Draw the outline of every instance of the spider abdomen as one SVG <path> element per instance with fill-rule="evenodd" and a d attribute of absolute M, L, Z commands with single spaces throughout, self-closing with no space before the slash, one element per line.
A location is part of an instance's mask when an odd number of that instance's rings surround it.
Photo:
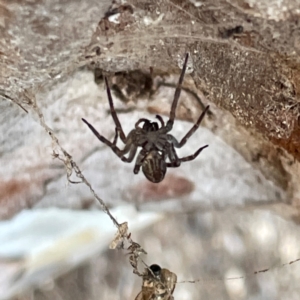
<path fill-rule="evenodd" d="M 166 173 L 166 169 L 167 169 L 165 160 L 161 154 L 158 151 L 154 150 L 148 154 L 143 162 L 142 166 L 142 170 L 146 178 L 150 181 L 154 183 L 158 183 L 162 181 L 164 178 Z"/>

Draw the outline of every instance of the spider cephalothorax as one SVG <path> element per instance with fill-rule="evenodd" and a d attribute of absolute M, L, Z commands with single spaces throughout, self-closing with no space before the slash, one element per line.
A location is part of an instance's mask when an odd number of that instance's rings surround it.
<path fill-rule="evenodd" d="M 134 159 L 138 147 L 142 148 L 137 157 L 133 173 L 137 174 L 141 167 L 144 174 L 149 181 L 156 183 L 162 181 L 166 173 L 167 167 L 179 167 L 182 162 L 189 161 L 195 159 L 204 148 L 208 147 L 208 145 L 201 147 L 192 155 L 179 159 L 174 148 L 181 148 L 192 134 L 197 130 L 209 107 L 207 106 L 197 121 L 179 143 L 173 135 L 167 134 L 172 130 L 175 117 L 176 109 L 180 95 L 181 89 L 189 55 L 186 54 L 184 65 L 177 85 L 170 113 L 170 117 L 166 124 L 161 116 L 157 115 L 156 117 L 159 121 L 161 126 L 156 122 L 152 122 L 147 119 L 142 118 L 137 121 L 133 130 L 126 136 L 116 113 L 107 79 L 105 77 L 107 92 L 111 113 L 116 126 L 115 131 L 115 137 L 112 143 L 101 135 L 98 132 L 93 126 L 84 119 L 83 120 L 99 140 L 107 145 L 125 162 L 130 162 Z M 125 146 L 123 151 L 116 146 L 119 135 Z M 142 127 L 138 127 L 140 123 L 144 123 Z M 129 153 L 128 157 L 124 156 Z"/>

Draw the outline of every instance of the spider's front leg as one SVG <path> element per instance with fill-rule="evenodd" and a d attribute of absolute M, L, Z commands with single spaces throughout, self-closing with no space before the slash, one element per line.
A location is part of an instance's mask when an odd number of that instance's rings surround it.
<path fill-rule="evenodd" d="M 123 142 L 126 143 L 126 137 L 120 122 L 119 120 L 116 112 L 114 106 L 110 89 L 107 78 L 105 76 L 105 80 L 106 86 L 107 94 L 109 102 L 111 114 L 116 126 L 116 130 L 120 133 L 120 137 Z"/>
<path fill-rule="evenodd" d="M 167 131 L 171 131 L 172 130 L 176 114 L 176 110 L 180 95 L 183 81 L 186 69 L 189 56 L 189 55 L 187 52 L 185 59 L 182 70 L 175 92 L 173 102 L 171 107 L 170 116 L 166 126 Z"/>
<path fill-rule="evenodd" d="M 116 155 L 120 157 L 122 161 L 127 162 L 131 162 L 136 154 L 137 148 L 132 142 L 132 137 L 133 133 L 132 132 L 128 135 L 127 139 L 125 136 L 125 146 L 123 150 L 119 149 L 116 145 L 118 134 L 118 128 L 116 128 L 115 135 L 113 143 L 108 140 L 100 134 L 99 133 L 89 122 L 82 118 L 82 120 L 90 129 L 99 140 L 111 148 Z M 129 155 L 127 159 L 124 155 L 128 153 L 129 151 Z"/>

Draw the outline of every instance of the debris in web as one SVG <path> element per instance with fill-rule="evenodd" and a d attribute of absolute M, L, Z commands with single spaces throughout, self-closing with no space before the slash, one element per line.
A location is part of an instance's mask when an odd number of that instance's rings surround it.
<path fill-rule="evenodd" d="M 109 247 L 111 249 L 123 249 L 124 247 L 124 242 L 126 238 L 127 240 L 130 235 L 129 233 L 128 235 L 128 224 L 129 223 L 125 222 L 121 224 L 119 224 L 118 230 L 113 241 L 111 243 Z"/>
<path fill-rule="evenodd" d="M 16 104 L 21 108 L 27 113 L 29 112 L 21 105 L 21 104 L 10 97 L 11 96 L 6 95 L 4 91 L 0 89 L 0 96 L 1 96 L 5 99 L 9 100 Z"/>
<path fill-rule="evenodd" d="M 291 261 L 287 263 L 282 264 L 267 268 L 255 271 L 252 272 L 244 275 L 238 276 L 218 278 L 206 278 L 189 280 L 181 281 L 176 282 L 179 283 L 194 283 L 203 282 L 208 283 L 206 282 L 223 281 L 243 280 L 244 280 L 253 276 L 256 276 L 260 274 L 274 271 L 278 269 L 282 269 L 283 268 L 291 265 L 300 261 L 300 257 L 296 259 Z"/>
<path fill-rule="evenodd" d="M 175 298 L 172 295 L 176 287 L 177 275 L 167 269 L 163 268 L 156 264 L 154 264 L 149 267 L 145 268 L 143 276 L 143 280 L 142 287 L 140 292 L 134 300 L 153 299 L 171 300 Z"/>
<path fill-rule="evenodd" d="M 138 272 L 138 262 L 141 254 L 147 254 L 147 252 L 137 243 L 132 240 L 130 232 L 128 235 L 128 223 L 126 222 L 119 224 L 116 219 L 111 213 L 109 209 L 102 198 L 98 196 L 98 195 L 90 183 L 85 177 L 81 171 L 79 167 L 72 157 L 65 149 L 60 143 L 60 142 L 51 128 L 46 123 L 42 112 L 38 106 L 34 95 L 28 95 L 24 93 L 25 98 L 31 97 L 28 102 L 34 113 L 36 113 L 38 117 L 40 124 L 51 138 L 53 151 L 52 155 L 54 159 L 60 160 L 64 164 L 66 171 L 68 183 L 69 182 L 72 184 L 78 184 L 82 183 L 86 185 L 89 189 L 93 195 L 96 200 L 100 203 L 102 211 L 106 213 L 117 228 L 117 232 L 115 237 L 108 248 L 113 249 L 124 249 L 124 243 L 126 240 L 129 244 L 128 250 L 130 250 L 129 261 L 132 267 L 134 268 L 133 273 L 142 276 L 144 275 Z M 71 178 L 74 172 L 76 176 L 79 180 L 75 181 Z M 9 100 L 11 98 L 6 98 Z"/>
<path fill-rule="evenodd" d="M 131 245 L 129 246 L 127 250 L 131 251 L 127 254 L 129 254 L 129 261 L 134 270 L 133 269 L 133 273 L 138 275 L 139 276 L 143 276 L 143 274 L 138 271 L 138 264 L 141 254 L 147 254 L 147 253 L 139 244 L 135 242 L 130 239 L 130 241 Z"/>

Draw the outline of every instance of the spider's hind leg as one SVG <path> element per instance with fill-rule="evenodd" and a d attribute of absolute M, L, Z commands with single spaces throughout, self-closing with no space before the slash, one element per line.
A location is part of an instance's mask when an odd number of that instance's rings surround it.
<path fill-rule="evenodd" d="M 147 154 L 147 153 L 143 148 L 138 155 L 136 161 L 134 168 L 134 174 L 138 174 L 145 158 Z"/>
<path fill-rule="evenodd" d="M 208 145 L 206 145 L 200 148 L 192 155 L 181 158 L 177 158 L 176 160 L 172 161 L 169 163 L 167 163 L 167 167 L 179 167 L 182 161 L 183 162 L 190 161 L 195 159 L 202 151 L 204 149 L 208 147 Z"/>
<path fill-rule="evenodd" d="M 176 139 L 176 138 L 171 135 L 168 135 L 168 140 L 177 148 L 181 148 L 194 133 L 199 127 L 203 119 L 209 108 L 209 104 L 202 113 L 195 124 L 194 125 L 187 133 L 182 139 L 179 143 Z"/>

